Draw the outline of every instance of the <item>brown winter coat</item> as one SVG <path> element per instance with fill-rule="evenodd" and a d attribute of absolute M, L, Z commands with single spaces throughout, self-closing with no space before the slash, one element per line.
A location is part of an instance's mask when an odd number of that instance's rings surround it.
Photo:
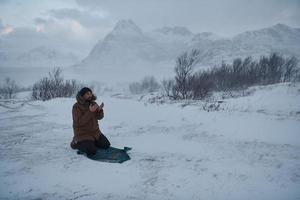
<path fill-rule="evenodd" d="M 90 102 L 86 101 L 83 97 L 78 94 L 76 97 L 77 102 L 73 105 L 72 111 L 73 121 L 73 125 L 74 135 L 72 143 L 75 143 L 86 140 L 90 140 L 94 141 L 95 139 L 99 139 L 100 134 L 102 134 L 99 128 L 98 120 L 100 120 L 104 117 L 104 113 L 102 108 L 100 111 L 91 112 L 89 109 L 89 105 L 95 103 L 96 98 L 97 97 L 93 95 L 92 100 L 92 102 Z"/>

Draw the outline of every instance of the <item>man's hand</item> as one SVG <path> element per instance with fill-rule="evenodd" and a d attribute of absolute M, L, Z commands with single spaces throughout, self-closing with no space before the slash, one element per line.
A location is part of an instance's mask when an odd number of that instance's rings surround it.
<path fill-rule="evenodd" d="M 96 103 L 94 104 L 89 106 L 89 108 L 91 112 L 95 112 L 99 107 L 100 106 Z"/>
<path fill-rule="evenodd" d="M 101 111 L 103 109 L 104 105 L 103 101 L 99 107 L 98 105 L 98 111 Z"/>
<path fill-rule="evenodd" d="M 91 112 L 95 112 L 96 110 L 101 111 L 103 109 L 104 105 L 103 101 L 100 106 L 96 103 L 94 103 L 94 104 L 89 106 L 89 108 Z"/>

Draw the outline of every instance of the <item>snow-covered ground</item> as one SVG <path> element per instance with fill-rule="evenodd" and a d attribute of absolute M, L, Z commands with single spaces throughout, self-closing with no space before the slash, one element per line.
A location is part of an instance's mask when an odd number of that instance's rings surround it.
<path fill-rule="evenodd" d="M 254 87 L 251 95 L 237 98 L 227 98 L 220 104 L 219 111 L 206 112 L 201 103 L 169 103 L 159 104 L 133 98 L 123 98 L 107 95 L 98 98 L 105 103 L 105 117 L 100 123 L 101 128 L 114 147 L 129 146 L 133 148 L 130 152 L 131 160 L 121 164 L 100 162 L 95 162 L 77 154 L 68 146 L 73 134 L 71 111 L 75 98 L 59 98 L 44 102 L 40 101 L 28 101 L 22 96 L 14 100 L 0 100 L 0 199 L 148 199 L 223 199 L 239 200 L 244 199 L 300 199 L 300 84 L 279 84 L 265 87 Z"/>

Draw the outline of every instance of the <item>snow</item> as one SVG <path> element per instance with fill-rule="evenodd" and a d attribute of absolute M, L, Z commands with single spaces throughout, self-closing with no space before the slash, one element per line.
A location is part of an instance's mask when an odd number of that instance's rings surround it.
<path fill-rule="evenodd" d="M 54 41 L 46 36 L 41 34 L 34 31 L 26 30 L 28 31 L 23 30 L 23 31 L 20 30 L 19 34 L 18 31 L 6 36 L 0 36 L 0 56 L 0 67 L 14 67 L 19 68 L 36 67 L 40 68 L 57 66 L 55 67 L 64 67 L 69 66 L 79 62 L 83 56 L 86 56 L 86 50 L 82 49 L 80 53 L 74 48 L 67 48 L 66 42 Z"/>
<path fill-rule="evenodd" d="M 112 31 L 103 38 L 99 38 L 99 41 L 93 41 L 83 44 L 78 47 L 80 41 L 76 40 L 72 44 L 68 41 L 61 42 L 58 36 L 55 40 L 49 38 L 41 33 L 28 29 L 21 29 L 9 35 L 0 37 L 0 68 L 24 68 L 25 70 L 31 67 L 41 68 L 58 67 L 67 68 L 73 66 L 79 68 L 93 68 L 97 70 L 102 70 L 108 68 L 115 70 L 119 72 L 125 69 L 134 67 L 138 71 L 141 67 L 147 73 L 151 73 L 151 68 L 158 68 L 165 63 L 174 63 L 177 57 L 184 52 L 195 48 L 200 50 L 199 63 L 194 67 L 197 69 L 206 69 L 220 64 L 222 60 L 230 64 L 236 58 L 243 58 L 251 56 L 255 59 L 259 59 L 263 55 L 267 55 L 275 51 L 286 56 L 291 56 L 300 57 L 299 53 L 300 29 L 281 24 L 276 25 L 256 30 L 246 31 L 231 38 L 223 38 L 214 33 L 208 32 L 193 33 L 184 27 L 169 27 L 167 26 L 150 31 L 145 31 L 140 28 L 131 19 L 118 21 Z M 166 65 L 171 72 L 174 68 L 174 64 L 170 65 Z"/>
<path fill-rule="evenodd" d="M 167 103 L 149 103 L 145 97 L 139 101 L 135 97 L 122 98 L 118 95 L 107 94 L 99 97 L 99 102 L 105 102 L 105 117 L 100 123 L 101 130 L 108 138 L 113 146 L 121 148 L 125 146 L 134 147 L 130 152 L 131 159 L 121 164 L 96 162 L 79 155 L 68 146 L 73 135 L 71 111 L 75 98 L 58 98 L 47 101 L 31 101 L 27 99 L 28 93 L 23 93 L 13 100 L 0 100 L 0 199 L 273 199 L 299 199 L 300 173 L 300 113 L 300 85 L 295 83 L 252 87 L 250 95 L 224 99 L 219 111 L 203 111 L 202 102 L 194 103 L 179 102 Z M 221 94 L 216 94 L 215 100 L 221 100 Z"/>
<path fill-rule="evenodd" d="M 125 67 L 134 65 L 138 66 L 149 65 L 157 65 L 157 63 L 174 61 L 180 55 L 184 52 L 193 49 L 198 49 L 200 52 L 198 65 L 194 68 L 200 69 L 209 66 L 209 68 L 220 64 L 222 60 L 230 64 L 235 58 L 245 58 L 251 55 L 254 59 L 258 59 L 263 55 L 268 55 L 273 52 L 277 52 L 287 56 L 292 56 L 299 57 L 299 49 L 300 33 L 298 28 L 294 28 L 283 24 L 279 24 L 261 29 L 248 31 L 239 34 L 231 38 L 224 38 L 214 33 L 209 32 L 193 33 L 184 27 L 164 27 L 150 31 L 143 31 L 131 20 L 120 20 L 113 29 L 104 39 L 99 41 L 94 47 L 88 56 L 75 66 L 83 68 L 89 68 L 96 66 L 103 68 L 106 66 L 115 67 L 120 70 Z"/>

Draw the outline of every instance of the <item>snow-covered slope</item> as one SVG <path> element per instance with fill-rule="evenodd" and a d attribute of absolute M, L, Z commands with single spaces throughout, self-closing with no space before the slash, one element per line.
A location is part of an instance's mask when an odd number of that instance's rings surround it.
<path fill-rule="evenodd" d="M 262 199 L 267 200 L 286 199 L 295 200 L 300 198 L 300 137 L 299 133 L 300 127 L 300 84 L 281 84 L 271 86 L 254 88 L 250 96 L 235 98 L 225 98 L 222 110 L 215 112 L 205 112 L 201 106 L 178 103 L 170 104 L 150 104 L 146 102 L 105 96 L 98 97 L 105 103 L 105 117 L 100 123 L 102 131 L 115 147 L 131 146 L 134 150 L 130 151 L 131 160 L 121 164 L 115 164 L 91 161 L 76 153 L 68 146 L 73 134 L 71 108 L 76 99 L 68 98 L 59 98 L 44 102 L 27 102 L 22 98 L 6 101 L 0 100 L 0 199 L 83 199 L 143 199 L 147 200 L 164 199 Z"/>
<path fill-rule="evenodd" d="M 192 38 L 193 34 L 187 29 L 183 27 L 164 27 L 160 29 L 157 29 L 151 32 L 144 32 L 131 20 L 120 20 L 111 32 L 104 39 L 99 41 L 94 47 L 88 56 L 80 63 L 75 66 L 88 67 L 95 66 L 93 67 L 118 66 L 127 67 L 125 66 L 155 64 L 160 62 L 173 61 L 187 46 L 188 41 Z"/>
<path fill-rule="evenodd" d="M 252 31 L 247 31 L 243 33 L 239 34 L 233 38 L 234 41 L 238 41 L 242 43 L 255 43 L 257 46 L 258 44 L 265 45 L 270 45 L 278 47 L 284 44 L 284 46 L 289 45 L 294 46 L 298 44 L 299 44 L 300 40 L 300 29 L 298 28 L 292 28 L 284 24 L 278 24 L 270 27 Z"/>
<path fill-rule="evenodd" d="M 17 57 L 17 62 L 24 63 L 25 63 L 30 67 L 40 67 L 38 66 L 47 67 L 51 67 L 68 66 L 77 62 L 78 62 L 78 58 L 73 54 L 69 52 L 69 53 L 60 52 L 60 51 L 46 47 L 47 46 L 39 46 L 25 53 L 24 53 Z"/>
<path fill-rule="evenodd" d="M 238 57 L 244 58 L 248 56 L 252 56 L 257 59 L 262 55 L 267 55 L 272 52 L 276 51 L 285 55 L 293 55 L 300 58 L 300 48 L 298 44 L 300 43 L 300 28 L 293 28 L 283 24 L 277 24 L 273 26 L 258 30 L 249 31 L 239 34 L 232 38 L 224 38 L 209 32 L 205 32 L 194 34 L 184 27 L 165 27 L 149 32 L 144 32 L 131 20 L 121 20 L 116 25 L 112 32 L 106 36 L 103 40 L 98 42 L 88 56 L 81 63 L 77 65 L 82 67 L 89 66 L 101 67 L 106 66 L 114 66 L 118 64 L 123 66 L 134 65 L 139 62 L 151 63 L 152 65 L 159 62 L 169 62 L 173 61 L 184 51 L 196 48 L 200 50 L 200 61 L 199 66 L 212 66 L 216 64 L 220 64 L 222 60 L 229 62 Z"/>
<path fill-rule="evenodd" d="M 198 65 L 207 65 L 212 66 L 215 64 L 220 64 L 222 60 L 227 62 L 231 62 L 237 57 L 244 58 L 250 56 L 257 60 L 260 56 L 269 54 L 272 52 L 277 52 L 282 54 L 285 56 L 295 56 L 300 58 L 300 28 L 293 28 L 283 24 L 276 24 L 276 25 L 258 30 L 249 31 L 239 34 L 232 38 L 217 38 L 214 40 L 205 41 L 201 40 L 192 41 L 189 48 L 197 48 L 201 50 L 200 61 L 202 62 Z"/>
<path fill-rule="evenodd" d="M 22 67 L 26 68 L 31 67 L 53 67 L 53 65 L 64 67 L 69 66 L 78 62 L 80 54 L 76 53 L 76 56 L 73 52 L 78 52 L 78 50 L 72 49 L 69 46 L 71 45 L 67 42 L 63 42 L 58 38 L 49 38 L 49 36 L 40 32 L 38 32 L 34 29 L 30 28 L 15 28 L 14 31 L 9 34 L 5 35 L 0 35 L 0 68 Z"/>
<path fill-rule="evenodd" d="M 3 52 L 2 57 L 0 55 L 1 62 L 0 67 L 45 67 L 43 68 L 50 67 L 62 67 L 69 66 L 79 61 L 78 57 L 73 54 L 70 52 L 66 53 L 46 46 L 38 46 L 23 53 L 21 52 L 15 54 L 11 52 L 12 53 L 7 53 Z"/>
<path fill-rule="evenodd" d="M 152 42 L 151 38 L 147 37 L 139 27 L 131 20 L 120 20 L 116 25 L 112 32 L 107 35 L 103 40 L 98 42 L 94 47 L 90 53 L 87 58 L 82 61 L 81 65 L 85 65 L 97 67 L 102 65 L 129 65 L 138 61 L 141 60 L 157 59 L 162 53 L 159 48 Z"/>
<path fill-rule="evenodd" d="M 188 44 L 188 43 L 194 35 L 193 33 L 186 28 L 184 27 L 180 27 L 177 26 L 173 27 L 163 27 L 147 33 L 161 50 L 162 50 L 161 59 L 160 61 L 173 61 L 181 54 L 183 50 L 187 48 Z"/>
<path fill-rule="evenodd" d="M 247 31 L 243 33 L 239 34 L 233 38 L 232 42 L 245 48 L 243 50 L 255 56 L 257 56 L 261 52 L 266 54 L 272 51 L 277 51 L 283 53 L 281 54 L 297 56 L 299 59 L 300 55 L 300 28 L 293 28 L 283 24 L 276 24 L 276 25 L 258 30 L 251 31 Z"/>

